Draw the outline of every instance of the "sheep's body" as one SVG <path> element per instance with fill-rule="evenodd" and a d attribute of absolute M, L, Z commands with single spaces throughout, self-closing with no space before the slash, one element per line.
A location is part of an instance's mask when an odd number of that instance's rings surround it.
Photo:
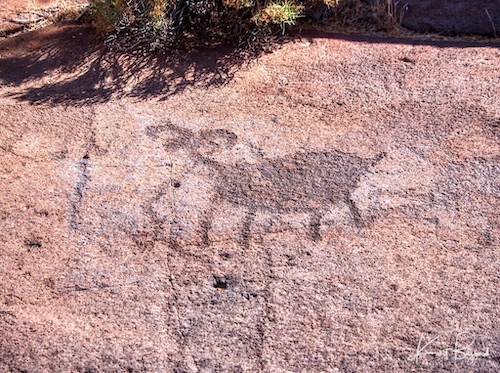
<path fill-rule="evenodd" d="M 351 198 L 351 193 L 357 186 L 362 175 L 366 173 L 370 167 L 376 164 L 383 155 L 372 158 L 362 158 L 357 156 L 336 151 L 329 152 L 310 152 L 298 153 L 289 158 L 264 159 L 256 164 L 243 163 L 233 167 L 217 164 L 212 164 L 217 172 L 216 191 L 218 199 L 246 209 L 247 213 L 242 231 L 243 243 L 247 245 L 254 217 L 257 212 L 262 212 L 267 214 L 298 213 L 307 213 L 310 217 L 311 239 L 316 240 L 320 239 L 321 216 L 336 204 L 344 203 L 349 207 L 354 223 L 361 228 L 365 223 Z M 204 232 L 207 237 L 209 232 Z M 210 223 L 204 226 L 210 227 Z"/>

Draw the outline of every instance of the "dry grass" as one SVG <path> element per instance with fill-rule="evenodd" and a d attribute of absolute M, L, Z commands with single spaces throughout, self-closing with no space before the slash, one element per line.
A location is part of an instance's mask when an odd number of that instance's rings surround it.
<path fill-rule="evenodd" d="M 368 0 L 318 0 L 306 11 L 307 17 L 304 27 L 318 28 L 325 31 L 342 32 L 346 32 L 377 33 L 382 32 L 389 35 L 399 35 L 402 31 L 402 13 L 398 11 L 391 0 L 379 0 L 375 2 Z"/>
<path fill-rule="evenodd" d="M 85 12 L 90 3 L 84 3 L 78 2 L 74 0 L 59 0 L 58 6 L 58 10 L 55 16 L 54 21 L 69 21 L 78 20 Z"/>

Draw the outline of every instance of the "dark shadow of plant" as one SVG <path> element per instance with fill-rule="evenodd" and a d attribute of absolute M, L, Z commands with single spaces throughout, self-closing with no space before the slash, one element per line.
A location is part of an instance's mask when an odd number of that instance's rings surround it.
<path fill-rule="evenodd" d="M 164 100 L 183 91 L 189 87 L 219 87 L 228 84 L 242 67 L 257 59 L 262 55 L 286 43 L 302 37 L 336 38 L 362 42 L 377 43 L 410 44 L 414 45 L 425 44 L 437 47 L 477 47 L 478 43 L 467 41 L 437 41 L 406 38 L 390 38 L 375 36 L 332 34 L 316 31 L 308 31 L 302 34 L 293 31 L 291 36 L 282 37 L 279 28 L 277 33 L 264 35 L 265 43 L 247 44 L 244 48 L 218 44 L 214 47 L 206 47 L 190 52 L 173 52 L 161 54 L 153 54 L 141 49 L 127 51 L 120 48 L 113 49 L 105 46 L 92 27 L 75 23 L 43 29 L 9 38 L 0 41 L 0 84 L 10 88 L 8 95 L 20 101 L 26 101 L 34 104 L 41 103 L 72 105 L 87 105 L 125 96 L 141 99 L 155 99 Z M 489 42 L 482 46 L 499 47 L 498 43 Z"/>
<path fill-rule="evenodd" d="M 105 47 L 92 28 L 76 24 L 67 24 L 66 26 L 26 34 L 0 42 L 0 56 L 6 50 L 8 55 L 1 59 L 0 70 L 0 83 L 13 89 L 7 94 L 18 100 L 33 103 L 42 103 L 82 105 L 108 101 L 112 98 L 126 96 L 144 99 L 148 98 L 165 99 L 194 86 L 203 88 L 224 86 L 231 81 L 238 70 L 245 65 L 271 50 L 271 46 L 258 48 L 241 48 L 228 45 L 219 45 L 215 47 L 204 47 L 192 52 L 165 54 L 146 53 L 142 50 L 126 52 Z M 275 39 L 272 44 L 274 48 L 291 40 L 291 37 Z M 38 46 L 27 49 L 26 45 L 34 40 Z"/>

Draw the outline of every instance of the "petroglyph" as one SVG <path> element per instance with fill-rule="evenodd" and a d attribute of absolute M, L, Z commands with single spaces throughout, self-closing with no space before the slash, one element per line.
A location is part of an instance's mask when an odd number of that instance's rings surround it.
<path fill-rule="evenodd" d="M 73 232 L 78 226 L 79 210 L 79 206 L 83 198 L 83 194 L 88 182 L 89 182 L 90 178 L 88 170 L 89 157 L 86 153 L 80 161 L 77 166 L 79 170 L 78 180 L 75 186 L 74 191 L 74 195 L 72 199 L 69 214 L 69 227 Z"/>
<path fill-rule="evenodd" d="M 364 158 L 335 150 L 327 151 L 307 151 L 299 152 L 289 157 L 274 158 L 270 159 L 260 155 L 258 161 L 252 163 L 245 161 L 232 165 L 224 163 L 217 159 L 216 154 L 231 148 L 237 144 L 238 138 L 236 134 L 225 129 L 205 130 L 197 132 L 175 126 L 169 123 L 161 126 L 148 127 L 147 133 L 156 140 L 161 139 L 169 151 L 184 150 L 196 164 L 202 164 L 210 170 L 214 187 L 210 208 L 204 212 L 200 226 L 203 245 L 210 245 L 209 233 L 212 227 L 214 210 L 225 202 L 237 208 L 242 208 L 246 211 L 239 236 L 242 243 L 246 248 L 249 244 L 253 224 L 257 213 L 271 214 L 277 216 L 281 214 L 307 214 L 309 218 L 309 232 L 311 239 L 316 241 L 321 239 L 321 224 L 322 216 L 333 207 L 344 203 L 349 209 L 353 223 L 361 229 L 369 222 L 363 219 L 350 194 L 356 189 L 362 175 L 368 172 L 369 168 L 377 164 L 385 155 L 380 154 L 372 158 Z"/>

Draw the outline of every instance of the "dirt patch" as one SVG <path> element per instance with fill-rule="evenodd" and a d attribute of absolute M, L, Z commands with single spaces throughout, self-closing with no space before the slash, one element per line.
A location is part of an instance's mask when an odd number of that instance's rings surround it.
<path fill-rule="evenodd" d="M 47 25 L 50 21 L 59 14 L 73 12 L 75 13 L 73 19 L 78 17 L 79 9 L 82 11 L 89 1 L 83 0 L 3 0 L 0 12 L 0 37 L 15 34 L 19 32 Z"/>
<path fill-rule="evenodd" d="M 0 302 L 0 371 L 286 372 L 423 371 L 496 372 L 500 367 L 499 329 L 500 163 L 499 49 L 496 45 L 317 35 L 307 35 L 249 63 L 233 63 L 226 49 L 205 50 L 174 64 L 111 56 L 101 49 L 90 30 L 73 24 L 60 28 L 49 28 L 0 42 L 0 59 L 0 238 L 2 242 Z M 145 63 L 142 75 L 124 74 L 132 61 Z"/>

